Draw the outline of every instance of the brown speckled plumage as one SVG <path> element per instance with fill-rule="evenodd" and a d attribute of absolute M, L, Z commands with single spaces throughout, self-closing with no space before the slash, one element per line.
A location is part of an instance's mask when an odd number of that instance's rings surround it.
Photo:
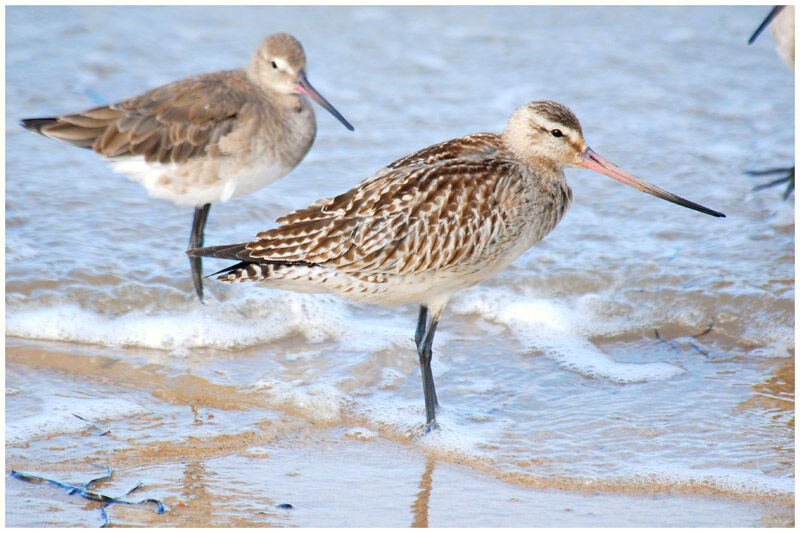
<path fill-rule="evenodd" d="M 415 337 L 423 379 L 427 428 L 434 427 L 437 402 L 431 368 L 433 337 L 443 309 L 454 292 L 491 277 L 551 231 L 561 219 L 573 199 L 562 169 L 570 165 L 591 168 L 646 192 L 709 214 L 721 215 L 641 181 L 603 159 L 585 145 L 579 122 L 565 105 L 540 100 L 521 107 L 511 115 L 502 134 L 478 133 L 434 145 L 395 161 L 344 194 L 317 202 L 279 218 L 278 227 L 258 233 L 252 242 L 189 250 L 190 255 L 221 257 L 241 261 L 221 272 L 219 279 L 225 282 L 259 281 L 268 286 L 306 292 L 329 292 L 359 301 L 385 304 L 417 303 L 421 305 Z"/>
<path fill-rule="evenodd" d="M 553 229 L 571 203 L 572 194 L 560 169 L 537 168 L 538 151 L 517 153 L 508 143 L 508 137 L 525 136 L 532 130 L 527 122 L 520 121 L 521 128 L 509 130 L 500 135 L 491 133 L 469 135 L 427 147 L 394 162 L 349 191 L 334 198 L 318 200 L 315 204 L 280 217 L 276 228 L 260 232 L 252 242 L 226 247 L 205 248 L 205 254 L 226 257 L 261 266 L 264 270 L 242 267 L 219 276 L 225 282 L 262 281 L 280 286 L 282 279 L 294 288 L 308 282 L 307 290 L 327 290 L 357 299 L 379 303 L 419 302 L 423 296 L 429 305 L 448 298 L 455 289 L 480 282 L 506 266 L 514 258 Z M 543 118 L 548 125 L 558 116 L 562 127 L 581 131 L 578 123 L 569 110 L 559 104 L 548 102 L 527 108 L 526 116 Z M 277 271 L 269 265 L 292 265 Z"/>

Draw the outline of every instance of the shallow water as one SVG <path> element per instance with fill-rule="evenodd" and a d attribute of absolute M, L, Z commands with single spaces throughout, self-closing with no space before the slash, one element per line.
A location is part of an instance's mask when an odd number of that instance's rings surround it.
<path fill-rule="evenodd" d="M 9 7 L 6 11 L 6 467 L 84 482 L 96 474 L 85 460 L 116 468 L 108 493 L 121 494 L 143 480 L 142 496 L 163 498 L 171 510 L 160 516 L 145 508 L 111 506 L 112 523 L 138 525 L 431 525 L 553 525 L 750 526 L 794 523 L 794 197 L 783 203 L 777 188 L 755 193 L 745 170 L 787 166 L 793 158 L 793 77 L 765 35 L 749 48 L 745 40 L 767 12 L 765 7 L 241 8 Z M 416 308 L 379 309 L 324 295 L 304 295 L 207 280 L 208 306 L 197 304 L 184 255 L 192 211 L 149 198 L 140 186 L 112 173 L 97 155 L 32 135 L 16 125 L 20 119 L 80 110 L 198 72 L 243 66 L 259 39 L 276 30 L 293 32 L 307 49 L 309 79 L 357 128 L 352 134 L 319 108 L 317 141 L 307 157 L 287 178 L 249 196 L 213 206 L 206 234 L 207 245 L 244 241 L 290 210 L 343 191 L 389 161 L 434 142 L 477 131 L 499 131 L 514 108 L 531 99 L 556 99 L 570 106 L 580 118 L 587 141 L 598 153 L 648 181 L 729 215 L 718 220 L 654 199 L 588 170 L 567 171 L 576 201 L 557 229 L 496 277 L 453 298 L 436 334 L 433 368 L 441 405 L 440 431 L 420 438 L 424 404 L 412 338 Z M 6 525 L 95 525 L 90 505 L 47 487 L 6 479 Z M 112 430 L 102 437 L 72 412 Z M 207 273 L 226 264 L 206 261 Z M 296 509 L 276 509 L 286 500 Z"/>

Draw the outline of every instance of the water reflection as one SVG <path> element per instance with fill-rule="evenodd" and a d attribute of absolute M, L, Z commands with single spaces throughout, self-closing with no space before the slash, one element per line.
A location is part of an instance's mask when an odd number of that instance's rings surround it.
<path fill-rule="evenodd" d="M 195 460 L 186 461 L 183 471 L 183 478 L 180 492 L 182 496 L 182 500 L 176 504 L 177 511 L 183 508 L 190 508 L 192 512 L 185 515 L 187 519 L 185 525 L 199 523 L 206 524 L 210 524 L 213 517 L 213 506 L 208 504 L 214 499 L 213 495 L 209 492 L 207 484 L 208 473 L 203 461 Z"/>
<path fill-rule="evenodd" d="M 428 528 L 429 503 L 432 484 L 432 473 L 435 465 L 435 461 L 432 457 L 428 456 L 426 462 L 426 466 L 419 484 L 419 491 L 415 501 L 411 508 L 413 516 L 412 528 Z"/>

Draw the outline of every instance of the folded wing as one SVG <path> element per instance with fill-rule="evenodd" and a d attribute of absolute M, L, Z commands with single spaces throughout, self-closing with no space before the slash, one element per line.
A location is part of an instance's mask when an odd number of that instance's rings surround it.
<path fill-rule="evenodd" d="M 183 163 L 191 158 L 202 155 L 221 156 L 219 143 L 234 127 L 240 113 L 248 106 L 258 109 L 243 71 L 225 71 L 195 76 L 174 82 L 121 102 L 91 109 L 81 113 L 52 118 L 23 120 L 23 126 L 55 139 L 82 147 L 90 148 L 109 159 L 140 156 L 150 163 Z"/>

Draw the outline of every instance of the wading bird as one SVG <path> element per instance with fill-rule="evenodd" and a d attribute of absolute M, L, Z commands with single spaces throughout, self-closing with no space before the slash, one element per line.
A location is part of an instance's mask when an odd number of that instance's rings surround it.
<path fill-rule="evenodd" d="M 310 85 L 306 76 L 306 57 L 300 42 L 290 34 L 278 33 L 263 39 L 245 69 L 213 72 L 181 79 L 120 102 L 61 117 L 24 119 L 22 126 L 51 138 L 93 150 L 110 162 L 113 169 L 141 183 L 153 197 L 171 200 L 177 205 L 195 207 L 189 248 L 203 246 L 205 224 L 212 203 L 251 193 L 281 178 L 298 165 L 310 148 L 316 135 L 316 119 L 308 96 L 329 111 L 349 129 L 354 129 L 335 108 Z M 201 258 L 190 257 L 194 289 L 202 302 Z"/>
<path fill-rule="evenodd" d="M 434 426 L 437 401 L 431 368 L 433 338 L 443 310 L 455 291 L 479 283 L 499 272 L 556 226 L 573 200 L 563 169 L 567 167 L 587 167 L 655 196 L 713 216 L 725 215 L 674 195 L 637 178 L 600 157 L 586 145 L 579 122 L 567 106 L 551 101 L 534 101 L 520 107 L 511 115 L 502 134 L 484 133 L 465 136 L 428 147 L 388 165 L 346 193 L 322 200 L 277 219 L 278 227 L 258 233 L 252 242 L 187 250 L 190 255 L 232 259 L 240 262 L 217 273 L 221 281 L 230 283 L 253 281 L 272 287 L 304 292 L 329 292 L 358 301 L 386 305 L 414 303 L 420 305 L 415 337 L 423 381 L 427 430 Z"/>

